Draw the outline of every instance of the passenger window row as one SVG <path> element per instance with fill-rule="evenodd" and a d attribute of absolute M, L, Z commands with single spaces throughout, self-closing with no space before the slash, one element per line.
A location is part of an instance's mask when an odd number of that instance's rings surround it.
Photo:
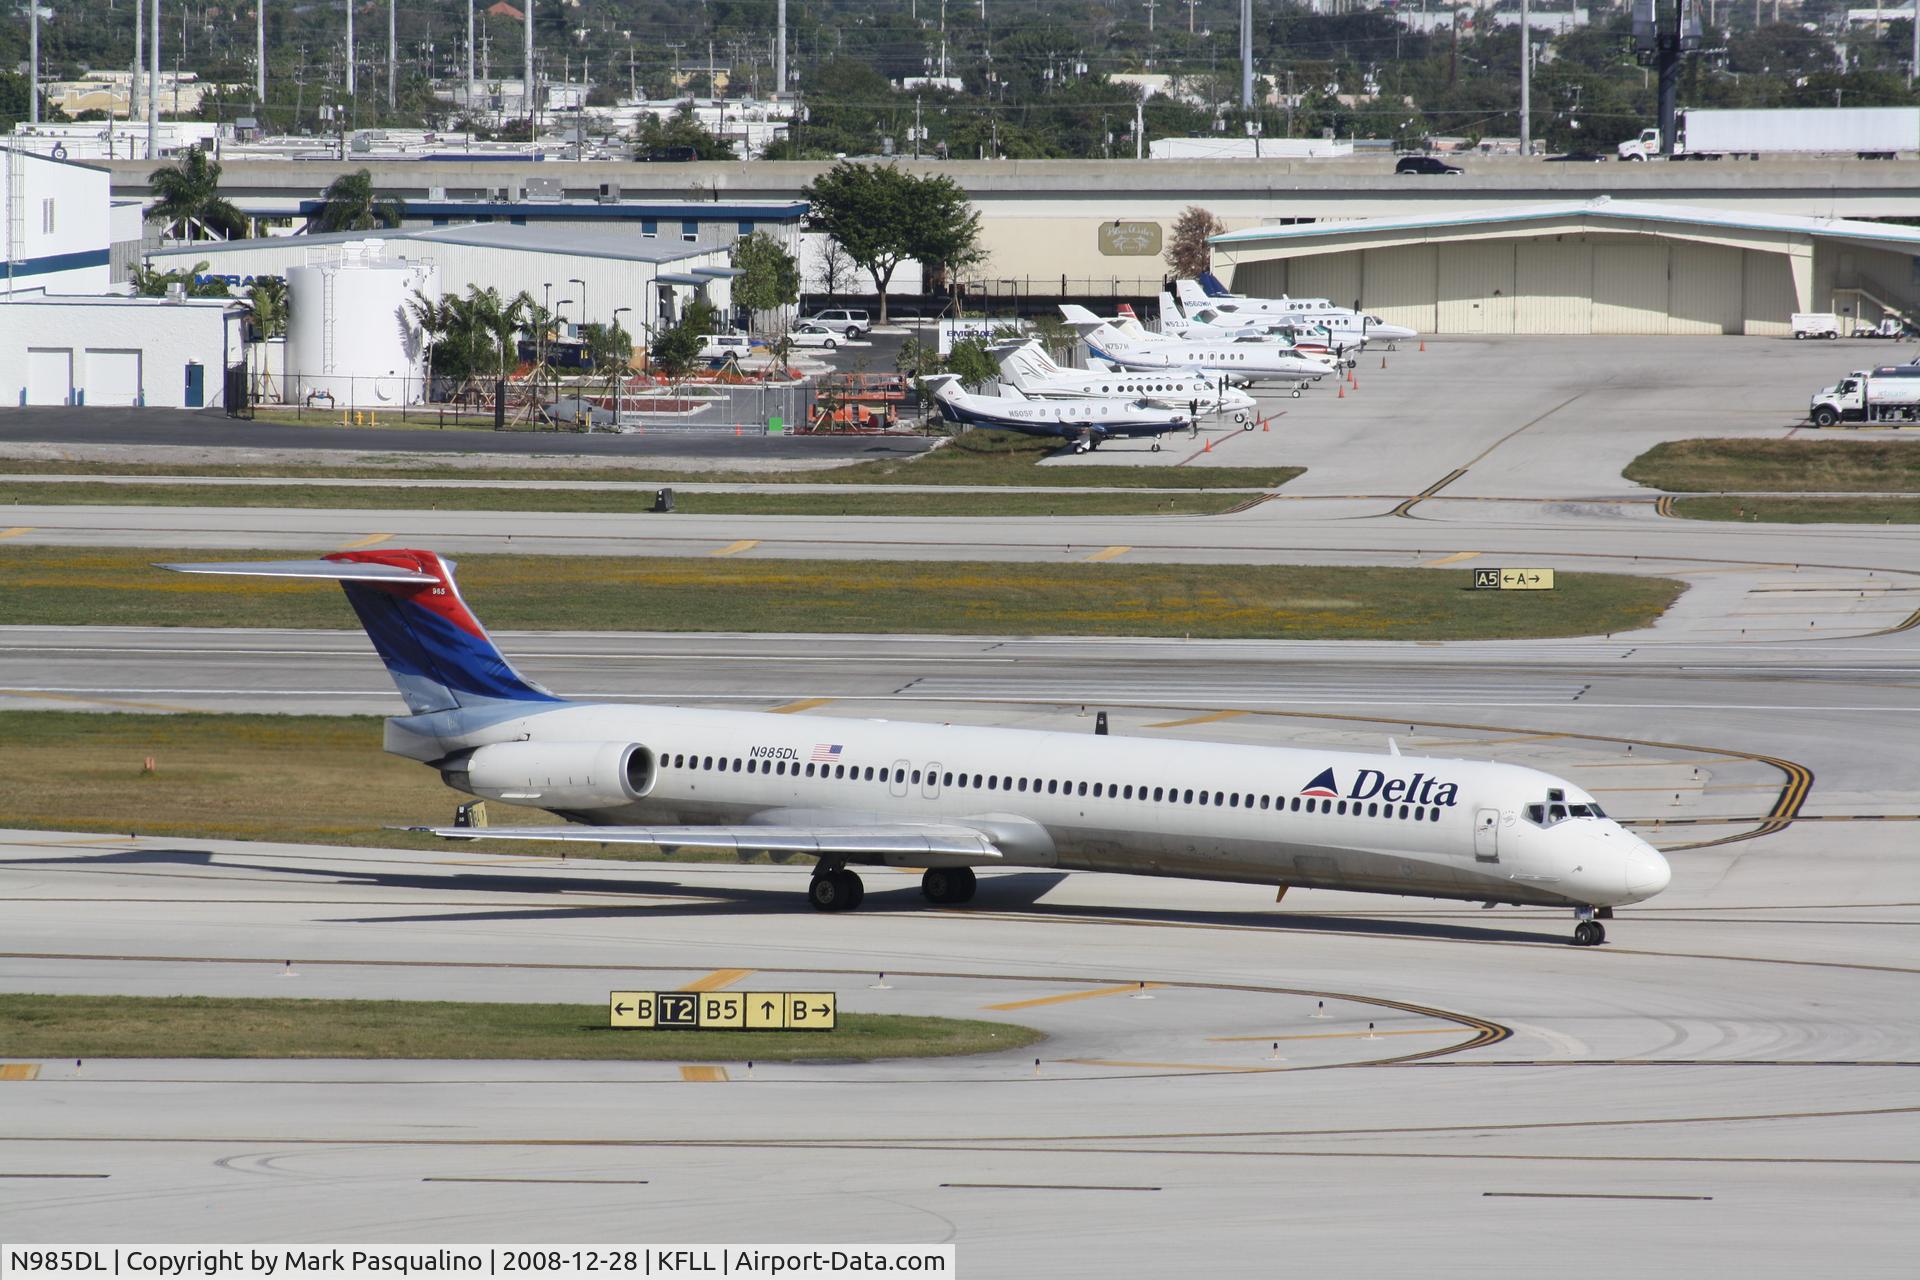
<path fill-rule="evenodd" d="M 686 769 L 704 772 L 761 773 L 813 779 L 922 784 L 923 780 L 947 788 L 1166 803 L 1236 809 L 1438 822 L 1441 806 L 1414 805 L 1250 794 L 1185 788 L 1046 779 L 948 771 L 934 772 L 915 769 L 777 760 L 773 761 L 664 753 L 659 757 L 662 768 Z"/>

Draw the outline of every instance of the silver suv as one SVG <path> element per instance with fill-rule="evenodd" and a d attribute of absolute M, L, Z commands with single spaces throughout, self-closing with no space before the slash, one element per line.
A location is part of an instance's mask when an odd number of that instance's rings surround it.
<path fill-rule="evenodd" d="M 847 339 L 856 339 L 870 332 L 873 327 L 866 310 L 838 308 L 821 311 L 807 318 L 807 322 L 836 333 Z"/>

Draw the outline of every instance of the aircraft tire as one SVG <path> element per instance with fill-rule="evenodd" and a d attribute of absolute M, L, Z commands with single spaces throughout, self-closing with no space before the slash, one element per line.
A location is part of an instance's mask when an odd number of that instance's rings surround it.
<path fill-rule="evenodd" d="M 977 885 L 977 878 L 971 868 L 931 868 L 923 873 L 922 890 L 923 896 L 931 903 L 942 905 L 965 903 L 973 898 Z"/>
<path fill-rule="evenodd" d="M 808 894 L 810 904 L 817 910 L 828 912 L 850 911 L 856 908 L 864 896 L 863 885 L 858 875 L 843 869 L 815 875 L 810 883 Z"/>
<path fill-rule="evenodd" d="M 1578 924 L 1574 932 L 1574 943 L 1578 946 L 1596 946 L 1605 941 L 1605 929 L 1595 920 L 1585 920 Z"/>
<path fill-rule="evenodd" d="M 1151 443 L 1150 447 L 1150 451 L 1156 453 L 1162 450 L 1161 444 L 1156 440 Z"/>

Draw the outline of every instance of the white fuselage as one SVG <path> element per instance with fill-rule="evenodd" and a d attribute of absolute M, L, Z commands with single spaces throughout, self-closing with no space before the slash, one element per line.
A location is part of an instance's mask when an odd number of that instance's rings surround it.
<path fill-rule="evenodd" d="M 1178 369 L 1189 368 L 1226 376 L 1238 382 L 1317 379 L 1331 371 L 1331 362 L 1325 358 L 1292 351 L 1271 341 L 1244 338 L 1196 340 L 1163 337 L 1150 341 L 1134 337 L 1109 324 L 1082 336 L 1093 356 L 1133 370 Z"/>
<path fill-rule="evenodd" d="M 1093 399 L 1127 397 L 1160 407 L 1182 409 L 1203 413 L 1247 411 L 1256 405 L 1251 397 L 1222 384 L 1224 380 L 1191 370 L 1095 372 L 1064 368 L 1053 361 L 1033 342 L 1000 354 L 1001 379 L 1027 396 L 1048 399 Z"/>
<path fill-rule="evenodd" d="M 411 739 L 408 720 L 390 720 L 389 751 L 428 761 L 484 742 L 637 743 L 660 762 L 644 795 L 587 808 L 542 804 L 537 784 L 516 800 L 592 825 L 961 822 L 988 832 L 1003 856 L 973 865 L 1053 867 L 1544 905 L 1611 906 L 1642 900 L 1665 888 L 1669 872 L 1661 855 L 1609 819 L 1599 816 L 1590 796 L 1563 780 L 1528 768 L 1491 763 L 1097 735 L 689 709 L 566 704 L 501 721 L 458 740 Z M 926 866 L 944 856 L 890 854 L 867 861 Z"/>

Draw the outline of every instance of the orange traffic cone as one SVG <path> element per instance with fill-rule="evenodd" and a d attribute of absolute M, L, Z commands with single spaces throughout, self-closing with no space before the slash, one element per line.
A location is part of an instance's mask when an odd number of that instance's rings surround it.
<path fill-rule="evenodd" d="M 1262 432 L 1270 432 L 1270 419 L 1262 419 Z"/>
<path fill-rule="evenodd" d="M 1380 367 L 1384 370 L 1387 366 L 1387 358 L 1383 355 L 1381 359 Z"/>
<path fill-rule="evenodd" d="M 1203 452 L 1211 452 L 1211 440 L 1209 439 L 1203 443 Z"/>
<path fill-rule="evenodd" d="M 1419 351 L 1424 353 L 1425 349 L 1424 340 L 1422 339 L 1419 344 Z"/>
<path fill-rule="evenodd" d="M 1350 384 L 1354 390 L 1358 389 L 1357 377 L 1350 377 Z"/>
<path fill-rule="evenodd" d="M 1343 384 L 1338 387 L 1337 398 L 1344 398 L 1345 392 L 1345 386 Z"/>
<path fill-rule="evenodd" d="M 735 436 L 739 438 L 742 434 L 742 428 L 736 424 L 735 431 Z"/>

